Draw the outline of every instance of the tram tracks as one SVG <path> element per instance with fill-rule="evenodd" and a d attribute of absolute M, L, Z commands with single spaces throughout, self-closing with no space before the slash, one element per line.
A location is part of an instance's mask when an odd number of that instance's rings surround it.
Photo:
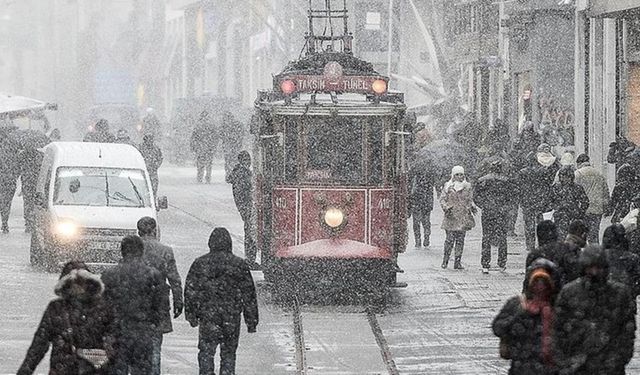
<path fill-rule="evenodd" d="M 307 360 L 307 353 L 310 349 L 305 341 L 305 331 L 303 323 L 303 315 L 298 297 L 295 295 L 291 302 L 292 304 L 293 325 L 295 352 L 296 374 L 301 375 L 306 375 L 313 372 L 313 365 Z M 384 364 L 389 375 L 400 375 L 398 371 L 386 338 L 379 324 L 376 314 L 371 306 L 367 306 L 364 312 L 357 313 L 367 320 Z"/>

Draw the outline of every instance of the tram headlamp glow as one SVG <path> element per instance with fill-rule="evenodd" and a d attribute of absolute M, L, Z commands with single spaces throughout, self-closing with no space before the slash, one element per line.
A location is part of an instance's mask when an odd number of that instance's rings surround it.
<path fill-rule="evenodd" d="M 284 94 L 289 95 L 295 92 L 296 88 L 296 87 L 295 83 L 291 80 L 286 80 L 282 81 L 280 85 L 281 90 Z"/>
<path fill-rule="evenodd" d="M 79 230 L 78 225 L 71 221 L 67 220 L 63 220 L 55 224 L 54 230 L 55 234 L 62 238 L 66 239 L 70 239 L 74 237 L 78 234 Z"/>
<path fill-rule="evenodd" d="M 372 89 L 375 94 L 381 95 L 387 92 L 387 85 L 386 81 L 379 79 L 375 80 L 372 84 Z"/>
<path fill-rule="evenodd" d="M 337 228 L 344 223 L 344 214 L 340 209 L 334 208 L 330 208 L 328 209 L 327 209 L 324 215 L 324 220 L 327 225 L 332 228 Z"/>

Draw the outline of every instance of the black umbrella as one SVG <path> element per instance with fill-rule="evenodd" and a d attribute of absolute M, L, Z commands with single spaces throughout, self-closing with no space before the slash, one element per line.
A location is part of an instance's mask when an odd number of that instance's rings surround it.
<path fill-rule="evenodd" d="M 472 175 L 474 167 L 474 159 L 472 150 L 468 150 L 465 146 L 458 142 L 448 139 L 440 139 L 429 143 L 417 152 L 415 162 L 415 166 L 419 168 L 432 168 L 441 184 L 450 178 L 450 174 L 451 170 L 454 166 L 459 165 L 464 167 L 467 175 Z"/>

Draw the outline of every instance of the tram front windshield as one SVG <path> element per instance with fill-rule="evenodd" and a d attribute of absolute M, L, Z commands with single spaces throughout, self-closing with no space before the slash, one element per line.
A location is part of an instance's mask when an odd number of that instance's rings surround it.
<path fill-rule="evenodd" d="M 307 182 L 315 182 L 345 184 L 376 184 L 381 182 L 382 178 L 383 131 L 382 121 L 370 118 L 319 118 L 304 122 L 302 134 L 303 154 L 303 172 L 297 176 Z"/>

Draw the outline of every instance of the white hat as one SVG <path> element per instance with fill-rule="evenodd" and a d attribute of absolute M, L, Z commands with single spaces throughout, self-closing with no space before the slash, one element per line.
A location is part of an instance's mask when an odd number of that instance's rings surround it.
<path fill-rule="evenodd" d="M 451 175 L 452 177 L 457 174 L 465 174 L 465 171 L 463 167 L 461 166 L 455 166 L 452 168 Z"/>

